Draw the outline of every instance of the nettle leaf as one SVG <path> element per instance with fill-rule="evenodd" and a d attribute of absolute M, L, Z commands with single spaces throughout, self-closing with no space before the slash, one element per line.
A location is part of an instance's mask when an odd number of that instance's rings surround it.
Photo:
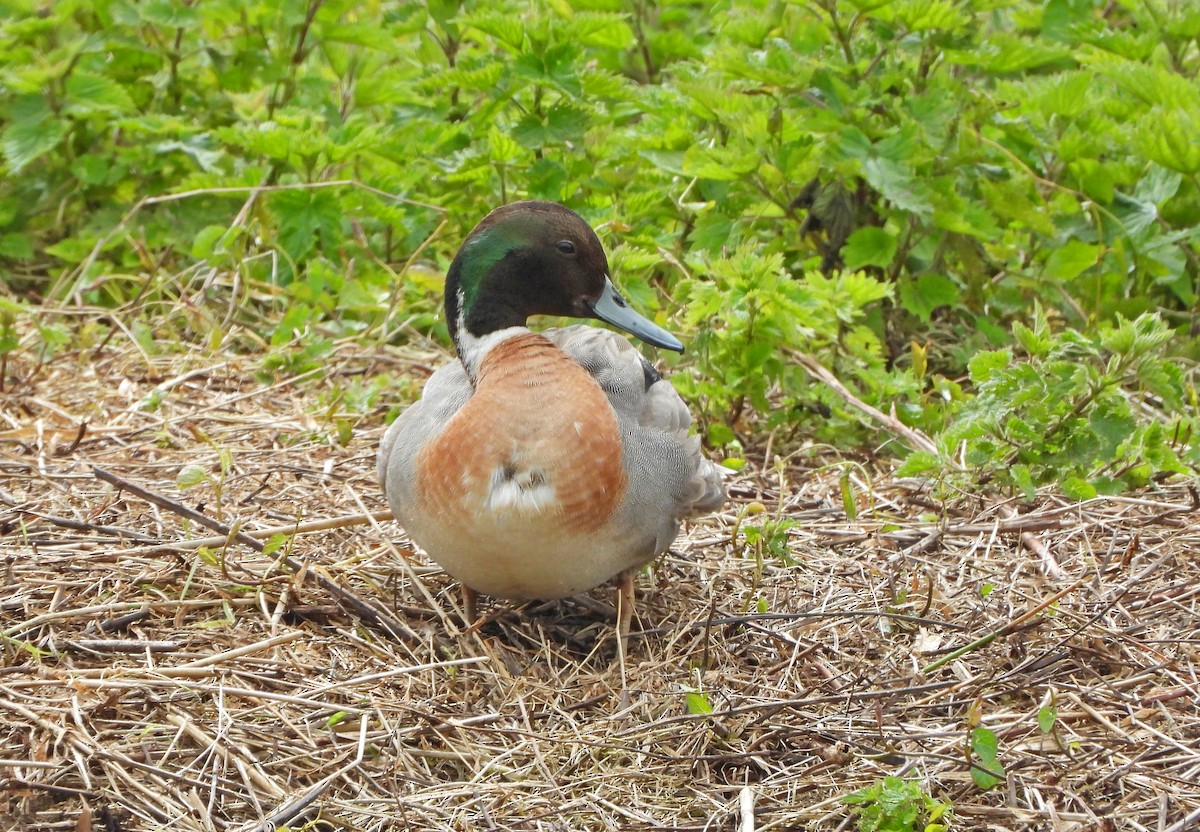
<path fill-rule="evenodd" d="M 1145 231 L 1154 227 L 1159 215 L 1155 202 L 1147 201 L 1143 202 L 1119 193 L 1115 193 L 1112 199 L 1112 213 L 1120 222 L 1126 234 L 1134 238 L 1138 237 Z"/>
<path fill-rule="evenodd" d="M 67 100 L 66 112 L 73 114 L 87 114 L 95 112 L 128 113 L 135 109 L 132 98 L 122 85 L 110 78 L 102 75 L 76 71 L 68 78 L 65 84 Z"/>
<path fill-rule="evenodd" d="M 1115 353 L 1131 353 L 1137 355 L 1143 355 L 1168 342 L 1172 336 L 1172 329 L 1155 313 L 1147 313 L 1130 320 L 1118 315 L 1117 325 L 1106 324 L 1100 329 L 1099 340 L 1102 347 Z"/>
<path fill-rule="evenodd" d="M 1009 473 L 1015 486 L 1020 489 L 1025 499 L 1029 500 L 1033 499 L 1036 494 L 1036 487 L 1030 470 L 1028 465 L 1022 463 L 1018 463 L 1010 466 Z"/>
<path fill-rule="evenodd" d="M 933 218 L 936 225 L 941 228 L 980 240 L 991 240 L 998 234 L 998 226 L 995 215 L 984 205 L 971 201 L 963 200 L 956 195 L 946 196 L 938 194 L 938 204 L 933 213 Z"/>
<path fill-rule="evenodd" d="M 927 188 L 918 181 L 911 168 L 907 164 L 880 157 L 872 157 L 862 163 L 862 173 L 867 182 L 898 208 L 918 214 L 926 214 L 931 211 L 932 207 Z"/>
<path fill-rule="evenodd" d="M 225 156 L 225 152 L 217 143 L 211 134 L 203 134 L 188 137 L 183 141 L 170 140 L 154 144 L 155 151 L 163 154 L 179 151 L 189 157 L 205 172 L 216 172 L 222 169 L 220 163 Z"/>
<path fill-rule="evenodd" d="M 891 264 L 897 249 L 897 237 L 885 228 L 866 226 L 851 233 L 842 251 L 842 255 L 845 267 L 850 270 L 857 270 L 867 266 L 885 267 Z"/>
<path fill-rule="evenodd" d="M 171 28 L 184 28 L 192 26 L 200 21 L 199 12 L 197 8 L 172 0 L 149 0 L 149 2 L 135 4 L 140 16 L 148 23 Z"/>
<path fill-rule="evenodd" d="M 1080 502 L 1091 499 L 1097 496 L 1097 489 L 1084 479 L 1077 477 L 1068 477 L 1062 482 L 1060 486 L 1065 496 L 1069 498 Z"/>
<path fill-rule="evenodd" d="M 1149 106 L 1167 110 L 1190 107 L 1200 104 L 1200 92 L 1191 80 L 1164 67 L 1135 61 L 1121 61 L 1106 68 L 1108 75 L 1122 90 Z"/>
<path fill-rule="evenodd" d="M 899 291 L 900 302 L 905 309 L 926 322 L 930 320 L 934 311 L 940 307 L 958 304 L 962 294 L 954 281 L 942 275 L 922 274 L 914 281 L 906 281 L 900 284 Z"/>
<path fill-rule="evenodd" d="M 470 28 L 489 36 L 514 49 L 522 48 L 525 40 L 526 24 L 522 17 L 516 14 L 491 11 L 485 12 L 478 11 L 458 16 L 457 22 L 465 28 Z"/>
<path fill-rule="evenodd" d="M 986 40 L 973 50 L 946 50 L 947 58 L 951 63 L 966 66 L 976 66 L 994 74 L 1007 74 L 1036 68 L 1060 61 L 1072 59 L 1072 51 L 1064 46 L 1055 45 L 1009 33 L 992 31 Z"/>
<path fill-rule="evenodd" d="M 1192 109 L 1169 109 L 1157 107 L 1144 117 L 1136 134 L 1138 147 L 1149 159 L 1168 169 L 1187 175 L 1193 175 L 1200 171 L 1200 120 L 1200 112 Z"/>
<path fill-rule="evenodd" d="M 594 103 L 599 102 L 615 102 L 627 100 L 637 97 L 636 93 L 631 91 L 631 86 L 628 80 L 621 75 L 590 67 L 578 73 L 578 78 L 582 88 L 584 100 Z"/>
<path fill-rule="evenodd" d="M 657 167 L 670 173 L 682 176 L 687 175 L 684 166 L 684 159 L 685 155 L 683 151 L 649 150 L 639 150 L 637 154 Z"/>
<path fill-rule="evenodd" d="M 841 287 L 851 302 L 860 308 L 892 296 L 892 287 L 886 282 L 859 271 L 855 271 L 848 274 L 843 273 L 841 281 Z"/>
<path fill-rule="evenodd" d="M 19 172 L 36 159 L 56 148 L 68 131 L 68 123 L 53 112 L 42 94 L 19 96 L 10 106 L 8 116 L 9 123 L 0 138 L 3 143 L 3 152 L 10 168 L 9 173 L 14 174 Z"/>
<path fill-rule="evenodd" d="M 394 36 L 371 21 L 370 23 L 347 23 L 324 26 L 321 31 L 321 39 L 326 42 L 348 44 L 378 51 L 387 51 L 394 45 Z"/>
<path fill-rule="evenodd" d="M 1012 330 L 1014 336 L 1025 351 L 1031 356 L 1040 356 L 1046 354 L 1054 343 L 1048 334 L 1031 329 L 1019 321 L 1014 323 Z"/>
<path fill-rule="evenodd" d="M 1076 239 L 1072 239 L 1053 251 L 1047 259 L 1044 273 L 1047 278 L 1063 281 L 1070 281 L 1096 264 L 1102 251 L 1102 247 L 1098 245 L 1088 244 Z"/>
<path fill-rule="evenodd" d="M 909 454 L 897 469 L 894 476 L 900 478 L 917 476 L 931 472 L 940 470 L 943 464 L 940 458 L 935 454 L 922 450 L 918 450 Z"/>
<path fill-rule="evenodd" d="M 514 63 L 517 74 L 535 82 L 549 83 L 571 98 L 581 98 L 582 89 L 575 71 L 579 50 L 573 43 L 565 43 L 537 52 L 527 52 L 520 55 Z"/>
<path fill-rule="evenodd" d="M 523 150 L 518 142 L 493 125 L 488 134 L 488 154 L 490 159 L 495 162 L 506 163 L 513 162 L 522 156 Z"/>
<path fill-rule="evenodd" d="M 1073 162 L 1069 165 L 1069 169 L 1076 177 L 1082 190 L 1090 197 L 1104 204 L 1111 203 L 1115 196 L 1116 181 L 1113 167 L 1098 160 L 1092 159 L 1081 159 Z"/>
<path fill-rule="evenodd" d="M 885 159 L 898 162 L 905 162 L 913 158 L 920 144 L 920 136 L 916 124 L 908 124 L 903 126 L 897 131 L 876 142 L 871 150 L 873 154 Z"/>
<path fill-rule="evenodd" d="M 493 61 L 477 67 L 457 67 L 429 74 L 421 84 L 431 90 L 450 88 L 479 91 L 494 90 L 507 70 L 505 64 L 499 61 Z"/>
<path fill-rule="evenodd" d="M 1098 409 L 1089 416 L 1088 425 L 1100 443 L 1098 453 L 1101 458 L 1106 459 L 1114 457 L 1119 447 L 1134 435 L 1137 425 L 1127 405 L 1121 400 L 1122 408 Z"/>
<path fill-rule="evenodd" d="M 745 175 L 754 171 L 759 167 L 760 157 L 752 150 L 744 150 L 726 147 L 705 147 L 693 144 L 684 154 L 683 167 L 685 175 L 720 181 L 738 181 Z"/>
<path fill-rule="evenodd" d="M 1086 111 L 1089 105 L 1088 92 L 1094 77 L 1091 71 L 1064 72 L 1048 79 L 1041 91 L 1034 99 L 1044 118 L 1074 118 Z"/>
<path fill-rule="evenodd" d="M 530 113 L 523 117 L 513 129 L 512 136 L 520 144 L 532 149 L 539 149 L 545 145 L 580 140 L 588 125 L 588 116 L 585 111 L 565 104 L 556 104 L 542 116 Z"/>
<path fill-rule="evenodd" d="M 994 374 L 1007 368 L 1012 360 L 1012 352 L 1007 349 L 989 351 L 982 351 L 978 353 L 969 361 L 968 365 L 971 381 L 978 385 L 990 380 Z"/>
<path fill-rule="evenodd" d="M 696 222 L 692 232 L 691 239 L 694 245 L 700 248 L 717 254 L 724 249 L 736 247 L 740 239 L 740 234 L 735 233 L 735 226 L 733 218 L 716 211 L 710 211 L 701 215 Z"/>
<path fill-rule="evenodd" d="M 272 194 L 269 203 L 280 224 L 280 240 L 287 252 L 296 260 L 302 259 L 320 242 L 329 245 L 335 245 L 341 240 L 343 211 L 337 196 L 331 188 L 287 190 Z"/>
<path fill-rule="evenodd" d="M 1182 177 L 1179 172 L 1170 170 L 1156 164 L 1149 164 L 1145 173 L 1138 181 L 1133 193 L 1133 198 L 1138 201 L 1160 206 L 1176 195 L 1182 182 Z"/>
<path fill-rule="evenodd" d="M 627 21 L 627 15 L 618 13 L 604 12 L 576 12 L 567 23 L 567 35 L 573 40 L 588 46 L 622 50 L 629 48 L 634 43 L 634 34 Z"/>
<path fill-rule="evenodd" d="M 960 4 L 951 0 L 914 0 L 906 3 L 897 4 L 896 19 L 904 25 L 909 31 L 916 32 L 938 29 L 953 32 L 963 27 L 971 18 L 961 10 Z"/>
<path fill-rule="evenodd" d="M 1165 406 L 1172 411 L 1178 411 L 1182 406 L 1185 388 L 1182 370 L 1174 364 L 1164 361 L 1148 361 L 1139 369 L 1137 381 L 1148 391 L 1162 399 Z"/>

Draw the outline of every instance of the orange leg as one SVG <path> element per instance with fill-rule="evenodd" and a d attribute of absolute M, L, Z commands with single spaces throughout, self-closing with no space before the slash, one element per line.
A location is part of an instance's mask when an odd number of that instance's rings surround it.
<path fill-rule="evenodd" d="M 477 618 L 477 606 L 478 592 L 465 584 L 461 584 L 461 593 L 464 616 L 466 624 L 470 625 L 476 622 Z"/>
<path fill-rule="evenodd" d="M 634 577 L 637 570 L 627 570 L 618 576 L 617 590 L 618 634 L 618 648 L 623 666 L 628 647 L 628 641 L 634 609 L 635 600 Z"/>

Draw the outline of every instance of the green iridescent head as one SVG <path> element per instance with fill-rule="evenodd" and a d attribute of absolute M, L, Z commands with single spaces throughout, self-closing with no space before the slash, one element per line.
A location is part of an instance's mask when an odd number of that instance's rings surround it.
<path fill-rule="evenodd" d="M 461 340 L 464 335 L 477 338 L 508 327 L 524 326 L 530 316 L 539 314 L 600 319 L 657 346 L 682 351 L 682 345 L 675 337 L 629 308 L 611 282 L 606 255 L 594 231 L 578 214 L 557 203 L 525 200 L 492 210 L 469 234 L 452 263 L 446 278 L 445 307 L 447 324 L 461 355 Z"/>

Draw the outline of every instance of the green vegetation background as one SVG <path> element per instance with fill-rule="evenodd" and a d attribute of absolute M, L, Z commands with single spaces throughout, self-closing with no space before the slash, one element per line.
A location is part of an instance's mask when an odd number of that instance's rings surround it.
<path fill-rule="evenodd" d="M 1027 492 L 1050 482 L 1081 498 L 1194 471 L 1200 222 L 1200 7 L 1187 0 L 854 0 L 679 2 L 548 0 L 533 3 L 358 0 L 0 0 L 0 277 L 0 378 L 49 360 L 88 360 L 85 348 L 106 336 L 102 318 L 81 326 L 62 311 L 78 303 L 119 310 L 125 330 L 150 354 L 195 347 L 261 353 L 264 373 L 288 374 L 314 368 L 339 337 L 381 344 L 445 331 L 439 319 L 441 272 L 468 229 L 493 206 L 524 197 L 564 201 L 601 229 L 616 277 L 635 303 L 684 335 L 690 346 L 673 377 L 700 417 L 707 440 L 730 456 L 773 430 L 782 442 L 805 436 L 840 447 L 880 447 L 880 433 L 804 367 L 822 363 L 858 397 L 934 438 L 927 448 L 890 445 L 905 474 L 980 476 Z M 346 399 L 363 409 L 394 400 L 400 380 L 380 378 Z"/>

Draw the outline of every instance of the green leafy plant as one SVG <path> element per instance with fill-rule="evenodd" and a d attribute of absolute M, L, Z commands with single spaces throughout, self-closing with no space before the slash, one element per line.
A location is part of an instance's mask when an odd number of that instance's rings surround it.
<path fill-rule="evenodd" d="M 180 469 L 176 477 L 177 487 L 181 490 L 186 490 L 206 483 L 211 487 L 214 497 L 216 518 L 220 519 L 223 514 L 223 498 L 225 491 L 225 486 L 233 465 L 233 459 L 232 452 L 227 448 L 216 448 L 218 457 L 219 470 L 215 475 L 205 466 L 194 463 L 187 464 Z M 207 437 L 200 437 L 207 441 Z"/>
<path fill-rule="evenodd" d="M 1044 734 L 1049 734 L 1054 731 L 1057 723 L 1057 706 L 1051 702 L 1040 707 L 1037 716 L 1037 720 L 1040 731 Z"/>
<path fill-rule="evenodd" d="M 949 823 L 952 812 L 950 805 L 934 799 L 919 781 L 887 776 L 881 780 L 842 798 L 842 802 L 853 807 L 858 819 L 858 827 L 861 832 L 944 832 L 949 829 Z"/>
<path fill-rule="evenodd" d="M 700 690 L 686 692 L 685 699 L 685 703 L 688 713 L 694 715 L 702 715 L 712 713 L 714 709 L 708 696 L 704 691 Z"/>
<path fill-rule="evenodd" d="M 1157 315 L 1145 314 L 1131 321 L 1118 316 L 1116 324 L 1102 324 L 1091 337 L 1071 329 L 1052 333 L 1045 314 L 1037 313 L 1031 327 L 1015 323 L 1013 332 L 1026 357 L 1018 362 L 1011 350 L 981 352 L 972 359 L 969 368 L 978 393 L 956 414 L 954 422 L 938 440 L 946 455 L 964 447 L 963 457 L 970 466 L 1032 495 L 1035 486 L 1053 482 L 1078 500 L 1141 485 L 1153 479 L 1174 474 L 1193 475 L 1200 458 L 1190 440 L 1196 427 L 1195 394 L 1166 350 L 1173 333 Z M 916 472 L 944 463 L 928 453 L 910 455 L 900 473 Z"/>
<path fill-rule="evenodd" d="M 694 259 L 695 275 L 681 284 L 688 322 L 698 330 L 692 346 L 699 359 L 699 377 L 681 376 L 678 383 L 686 393 L 697 396 L 709 419 L 723 421 L 727 428 L 710 428 L 710 439 L 732 439 L 729 427 L 737 424 L 748 406 L 762 413 L 771 413 L 768 424 L 793 419 L 804 398 L 820 397 L 822 393 L 807 392 L 806 374 L 789 351 L 826 350 L 860 376 L 882 368 L 880 339 L 863 323 L 868 309 L 891 292 L 880 280 L 859 272 L 839 272 L 829 277 L 813 270 L 797 276 L 788 272 L 780 255 L 761 255 L 747 244 L 726 257 Z"/>
<path fill-rule="evenodd" d="M 697 396 L 708 419 L 731 425 L 737 423 L 748 404 L 762 412 L 771 410 L 769 395 L 775 385 L 785 378 L 799 380 L 797 369 L 782 350 L 802 344 L 804 330 L 812 316 L 807 308 L 804 287 L 784 270 L 781 256 L 760 255 L 747 246 L 729 256 L 695 263 L 703 271 L 681 285 L 688 323 L 699 330 L 692 347 L 700 364 L 697 377 L 682 376 L 680 383 L 687 393 Z M 717 438 L 733 439 L 730 430 L 717 432 Z"/>
<path fill-rule="evenodd" d="M 743 525 L 741 529 L 745 543 L 760 564 L 768 554 L 789 565 L 796 565 L 788 551 L 788 531 L 796 525 L 796 521 L 789 518 L 766 518 L 757 524 Z"/>
<path fill-rule="evenodd" d="M 14 352 L 20 345 L 20 340 L 17 330 L 17 319 L 24 311 L 25 307 L 0 295 L 0 392 L 4 392 L 8 370 L 8 361 L 10 353 Z"/>
<path fill-rule="evenodd" d="M 150 355 L 196 343 L 261 355 L 267 376 L 317 371 L 338 338 L 394 342 L 447 334 L 439 316 L 440 277 L 470 226 L 497 204 L 526 197 L 567 202 L 601 230 L 616 277 L 635 304 L 683 331 L 691 349 L 672 378 L 698 406 L 708 441 L 726 447 L 768 430 L 838 444 L 878 443 L 853 410 L 800 367 L 801 355 L 829 369 L 860 400 L 940 438 L 942 454 L 909 460 L 908 472 L 953 468 L 965 442 L 969 464 L 1025 491 L 1052 481 L 1076 495 L 1134 486 L 1193 462 L 1191 423 L 1171 410 L 1168 387 L 1190 406 L 1189 362 L 1198 356 L 1193 323 L 1200 307 L 1200 189 L 1197 15 L 1188 3 L 1014 0 L 1000 5 L 909 0 L 600 2 L 267 0 L 108 2 L 10 0 L 0 8 L 0 162 L 0 268 L 12 298 L 35 304 L 119 308 L 126 332 Z M 1053 376 L 1073 348 L 1065 332 L 1086 333 L 1085 365 L 1130 350 L 1094 344 L 1095 336 L 1155 312 L 1168 340 L 1147 350 L 1177 370 L 1167 381 L 1134 381 L 1153 361 L 1101 370 L 1094 380 Z M 1030 448 L 1017 423 L 983 426 L 994 404 L 1052 434 L 1044 451 Z M 1038 394 L 1065 396 L 1068 409 L 1042 414 L 1019 397 L 1040 387 L 1018 367 L 1052 375 Z M 1137 393 L 1131 441 L 1116 390 Z M 41 336 L 47 360 L 68 335 L 61 327 Z M 1059 335 L 1030 320 L 1040 307 Z"/>
<path fill-rule="evenodd" d="M 983 727 L 975 727 L 971 733 L 970 775 L 977 788 L 986 790 L 994 787 L 1003 782 L 1006 775 L 1005 768 L 998 759 L 998 740 L 995 732 Z"/>

